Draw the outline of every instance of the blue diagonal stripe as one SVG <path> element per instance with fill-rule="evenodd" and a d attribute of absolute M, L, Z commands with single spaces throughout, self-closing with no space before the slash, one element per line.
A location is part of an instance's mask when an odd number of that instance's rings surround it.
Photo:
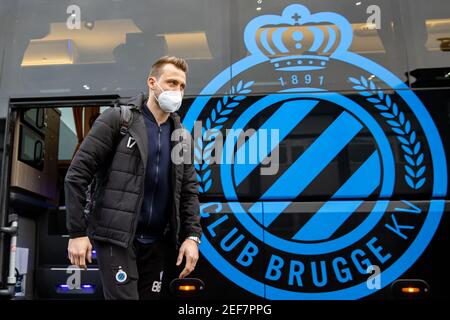
<path fill-rule="evenodd" d="M 361 123 L 348 113 L 344 111 L 339 116 L 290 167 L 283 174 L 263 195 L 259 200 L 284 199 L 295 199 L 333 159 L 352 139 L 362 128 Z M 259 221 L 266 227 L 269 226 L 276 218 L 289 205 L 289 201 L 278 207 L 279 212 L 268 217 L 264 216 L 263 222 Z"/>
<path fill-rule="evenodd" d="M 336 231 L 352 214 L 358 207 L 362 204 L 363 200 L 353 200 L 349 201 L 339 200 L 330 200 L 325 203 L 317 212 L 297 233 L 293 238 L 295 240 L 314 241 L 312 240 L 325 240 L 332 236 Z M 376 150 L 358 169 L 339 189 L 330 199 L 338 199 L 350 195 L 356 198 L 364 198 L 370 195 L 378 186 L 380 182 L 380 159 Z"/>
<path fill-rule="evenodd" d="M 317 105 L 318 101 L 312 100 L 296 100 L 285 102 L 247 141 L 247 142 L 241 145 L 236 152 L 236 155 L 243 151 L 250 150 L 250 146 L 257 145 L 259 134 L 261 129 L 267 130 L 267 136 L 270 136 L 270 129 L 279 129 L 279 139 L 278 143 L 274 143 L 266 144 L 271 147 L 261 150 L 257 150 L 260 156 L 258 161 L 262 161 L 269 153 L 273 151 L 282 140 L 295 128 L 297 124 L 301 122 L 313 108 Z M 254 169 L 259 163 L 252 163 L 249 161 L 245 161 L 248 163 L 237 163 L 234 165 L 235 183 L 237 187 Z"/>

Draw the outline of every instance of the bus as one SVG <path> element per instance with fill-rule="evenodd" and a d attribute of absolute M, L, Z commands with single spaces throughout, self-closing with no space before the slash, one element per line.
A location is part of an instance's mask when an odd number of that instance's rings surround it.
<path fill-rule="evenodd" d="M 193 136 L 194 164 L 199 184 L 200 215 L 203 229 L 199 263 L 190 277 L 203 284 L 195 299 L 282 300 L 352 300 L 449 299 L 446 253 L 449 246 L 448 165 L 450 138 L 450 3 L 446 0 L 278 0 L 179 0 L 155 1 L 95 0 L 51 1 L 5 0 L 0 3 L 0 136 L 1 169 L 0 238 L 0 299 L 103 299 L 102 287 L 95 255 L 87 270 L 76 269 L 68 261 L 64 178 L 73 157 L 98 115 L 140 93 L 147 94 L 146 80 L 152 62 L 164 55 L 184 57 L 190 64 L 185 95 L 179 112 L 184 128 Z M 157 265 L 152 292 L 160 299 L 163 270 Z"/>

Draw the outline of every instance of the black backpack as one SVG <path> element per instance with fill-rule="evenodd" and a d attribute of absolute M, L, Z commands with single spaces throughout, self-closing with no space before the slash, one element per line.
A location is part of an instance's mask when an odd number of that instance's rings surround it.
<path fill-rule="evenodd" d="M 133 119 L 133 113 L 131 109 L 135 106 L 127 105 L 120 105 L 120 113 L 121 119 L 120 117 L 121 124 L 120 131 L 120 137 L 116 143 L 117 144 L 123 136 L 125 136 L 128 131 L 128 129 L 132 123 Z M 93 197 L 96 185 L 96 176 L 94 176 L 93 180 L 88 186 L 86 192 L 86 201 L 85 205 L 84 210 L 85 217 L 87 217 L 93 208 L 94 204 Z"/>
<path fill-rule="evenodd" d="M 127 133 L 128 129 L 132 122 L 133 118 L 133 112 L 130 110 L 135 106 L 125 105 L 120 105 L 121 123 L 120 133 L 123 137 Z"/>

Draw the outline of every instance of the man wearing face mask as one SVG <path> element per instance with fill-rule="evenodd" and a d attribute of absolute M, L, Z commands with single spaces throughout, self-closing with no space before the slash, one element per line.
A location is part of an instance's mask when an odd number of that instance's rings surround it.
<path fill-rule="evenodd" d="M 190 274 L 194 269 L 198 259 L 198 247 L 201 235 L 198 195 L 198 184 L 193 163 L 175 164 L 171 159 L 171 152 L 177 142 L 170 140 L 173 130 L 181 129 L 180 117 L 175 112 L 180 108 L 186 84 L 187 63 L 181 58 L 164 56 L 155 62 L 147 80 L 149 91 L 148 97 L 142 94 L 128 102 L 133 121 L 124 123 L 120 108 L 111 108 L 103 112 L 97 119 L 75 155 L 65 178 L 65 191 L 67 215 L 67 225 L 70 236 L 68 253 L 71 263 L 85 269 L 88 262 L 92 261 L 92 240 L 95 247 L 103 285 L 105 299 L 149 299 L 155 296 L 155 281 L 159 281 L 163 257 L 167 257 L 167 264 L 171 264 L 170 253 L 174 253 L 173 265 L 182 266 L 183 259 L 186 263 L 178 276 L 182 278 Z M 90 211 L 86 209 L 86 190 L 91 185 L 92 199 Z M 90 184 L 94 177 L 95 185 Z"/>

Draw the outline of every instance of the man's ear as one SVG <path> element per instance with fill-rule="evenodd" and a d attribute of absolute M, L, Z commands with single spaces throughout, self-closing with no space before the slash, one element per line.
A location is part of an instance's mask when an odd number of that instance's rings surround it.
<path fill-rule="evenodd" d="M 147 84 L 150 89 L 155 90 L 156 88 L 156 84 L 155 84 L 157 80 L 156 79 L 155 77 L 151 76 L 147 78 Z"/>

